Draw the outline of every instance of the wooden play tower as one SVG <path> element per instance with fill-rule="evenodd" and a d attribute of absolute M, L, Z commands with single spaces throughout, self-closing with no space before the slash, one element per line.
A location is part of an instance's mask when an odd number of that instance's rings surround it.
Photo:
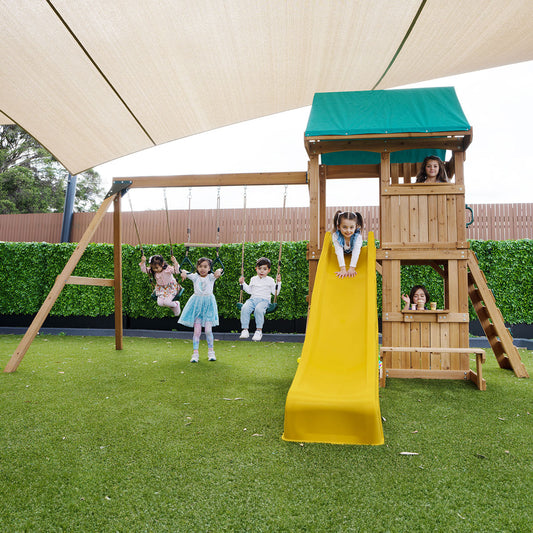
<path fill-rule="evenodd" d="M 308 175 L 311 194 L 311 231 L 308 256 L 310 263 L 310 288 L 313 281 L 325 231 L 332 222 L 325 220 L 326 179 L 378 177 L 380 184 L 380 240 L 376 267 L 382 278 L 382 354 L 386 377 L 472 379 L 481 390 L 486 387 L 481 373 L 484 351 L 469 348 L 469 296 L 501 368 L 512 368 L 518 378 L 528 376 L 520 357 L 466 237 L 464 161 L 466 151 L 472 139 L 472 132 L 452 87 L 441 88 L 339 93 L 319 93 L 315 95 L 305 139 L 306 148 L 310 158 Z M 401 297 L 401 266 L 414 264 L 431 266 L 443 279 L 444 309 L 403 312 Z M 446 164 L 449 182 L 432 185 L 414 182 L 422 161 L 428 155 L 438 155 L 443 161 L 447 150 L 451 155 Z M 469 356 L 476 353 L 476 370 L 471 370 Z M 357 204 L 357 198 L 346 198 L 346 204 Z"/>

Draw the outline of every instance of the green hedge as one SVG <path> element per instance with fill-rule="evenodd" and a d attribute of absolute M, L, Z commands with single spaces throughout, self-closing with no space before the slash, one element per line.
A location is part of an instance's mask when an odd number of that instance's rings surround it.
<path fill-rule="evenodd" d="M 35 314 L 38 310 L 74 249 L 76 244 L 20 243 L 0 242 L 0 314 Z M 506 322 L 512 324 L 533 322 L 533 239 L 514 241 L 471 241 L 471 247 L 475 252 Z M 278 298 L 279 308 L 271 315 L 272 319 L 296 319 L 305 317 L 307 312 L 308 268 L 306 258 L 306 241 L 284 243 L 282 257 L 282 289 Z M 123 244 L 123 313 L 133 318 L 143 317 L 147 318 L 168 317 L 168 310 L 158 307 L 150 297 L 151 289 L 147 276 L 141 272 L 138 265 L 141 254 L 138 247 Z M 69 285 L 63 291 L 51 311 L 51 315 L 70 316 L 108 316 L 114 313 L 113 288 Z M 241 272 L 241 244 L 227 244 L 220 247 L 220 257 L 225 267 L 225 274 L 215 283 L 215 293 L 221 318 L 238 318 L 239 314 L 236 305 L 239 299 L 240 288 L 237 282 Z M 113 278 L 113 247 L 109 244 L 90 244 L 75 270 L 73 275 Z M 402 291 L 407 293 L 414 284 L 425 284 L 432 298 L 443 306 L 443 283 L 439 275 L 430 266 L 403 266 L 402 271 Z M 279 246 L 276 242 L 246 243 L 244 272 L 247 282 L 254 273 L 255 260 L 261 256 L 269 257 L 273 264 L 272 274 L 276 271 Z M 169 245 L 146 245 L 144 251 L 146 255 L 160 254 L 170 260 Z M 215 257 L 214 249 L 197 249 L 190 250 L 189 257 L 194 264 L 200 256 Z M 192 293 L 192 282 L 185 281 L 182 302 L 186 302 Z M 178 245 L 174 247 L 174 255 L 180 260 L 185 256 L 184 245 Z M 381 307 L 381 279 L 378 275 L 378 311 Z M 472 307 L 470 317 L 475 318 Z"/>
<path fill-rule="evenodd" d="M 2 289 L 0 296 L 0 314 L 33 314 L 37 312 L 75 248 L 76 244 L 19 243 L 0 242 L 0 282 Z M 274 319 L 292 319 L 306 316 L 307 310 L 306 296 L 308 280 L 306 254 L 306 242 L 284 243 L 282 257 L 282 290 L 278 298 L 279 308 L 269 316 Z M 122 251 L 123 269 L 123 313 L 133 318 L 156 318 L 169 316 L 167 309 L 158 307 L 150 297 L 152 291 L 148 276 L 140 271 L 139 265 L 141 254 L 139 247 L 123 245 Z M 50 314 L 62 316 L 108 316 L 114 313 L 113 288 L 75 285 L 67 285 L 54 305 Z M 220 256 L 225 268 L 225 274 L 215 283 L 215 292 L 220 315 L 225 318 L 239 318 L 239 313 L 236 304 L 239 300 L 240 288 L 238 282 L 241 272 L 242 246 L 237 244 L 221 245 Z M 109 244 L 90 244 L 72 275 L 108 278 L 113 278 L 113 246 Z M 271 259 L 273 265 L 272 272 L 276 273 L 279 250 L 279 243 L 272 242 L 250 243 L 245 246 L 244 274 L 247 281 L 255 274 L 255 262 L 258 257 L 265 256 Z M 170 262 L 170 247 L 166 245 L 146 245 L 143 250 L 147 257 L 154 254 L 161 254 Z M 201 256 L 216 258 L 214 249 L 194 248 L 188 254 L 194 265 Z M 185 290 L 181 302 L 186 302 L 193 292 L 192 282 L 186 280 L 183 284 Z M 184 245 L 176 245 L 173 251 L 179 262 L 185 255 Z"/>

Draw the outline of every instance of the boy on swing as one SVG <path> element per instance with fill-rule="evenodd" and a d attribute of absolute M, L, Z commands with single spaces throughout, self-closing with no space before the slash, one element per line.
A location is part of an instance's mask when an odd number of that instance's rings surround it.
<path fill-rule="evenodd" d="M 268 258 L 262 257 L 257 260 L 255 268 L 257 275 L 252 277 L 249 285 L 245 283 L 244 276 L 239 277 L 239 281 L 244 291 L 250 294 L 250 298 L 245 302 L 241 309 L 240 316 L 242 331 L 239 339 L 245 339 L 249 338 L 249 331 L 248 331 L 251 313 L 254 313 L 256 325 L 256 330 L 252 338 L 253 342 L 262 340 L 262 330 L 264 322 L 264 315 L 271 301 L 271 295 L 278 295 L 281 287 L 281 275 L 277 273 L 276 282 L 269 275 L 271 268 L 271 263 Z"/>

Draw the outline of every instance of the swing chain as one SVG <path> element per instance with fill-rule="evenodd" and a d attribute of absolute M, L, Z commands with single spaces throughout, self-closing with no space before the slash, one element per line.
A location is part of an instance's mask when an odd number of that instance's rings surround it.
<path fill-rule="evenodd" d="M 135 230 L 138 238 L 140 250 L 143 257 L 145 255 L 144 252 L 143 247 L 138 228 L 134 214 L 133 209 L 131 198 L 131 195 L 127 197 L 129 201 L 132 218 L 134 225 Z"/>
<path fill-rule="evenodd" d="M 222 187 L 218 186 L 217 191 L 217 196 L 216 219 L 216 243 L 217 245 L 216 250 L 217 260 L 219 260 L 220 235 L 220 194 L 221 188 Z"/>
<path fill-rule="evenodd" d="M 220 192 L 221 188 L 220 185 L 217 189 L 217 208 L 216 226 L 217 224 L 216 233 L 216 242 L 218 246 L 220 242 Z M 217 255 L 218 253 L 218 247 L 217 249 Z"/>
<path fill-rule="evenodd" d="M 247 198 L 247 186 L 244 186 L 243 195 L 243 212 L 244 216 L 243 223 L 243 236 L 242 240 L 241 263 L 241 277 L 244 277 L 244 255 L 246 235 L 246 228 L 247 212 L 246 208 Z M 240 294 L 239 299 L 239 304 L 243 304 L 243 285 L 241 284 Z"/>
<path fill-rule="evenodd" d="M 171 257 L 175 256 L 174 255 L 173 252 L 173 248 L 171 234 L 169 216 L 167 197 L 166 192 L 166 188 L 163 188 L 164 200 L 166 215 L 167 225 L 169 240 Z"/>
<path fill-rule="evenodd" d="M 279 232 L 278 236 L 279 244 L 279 249 L 277 270 L 275 290 L 274 299 L 274 305 L 277 302 L 278 288 L 277 276 L 279 276 L 281 271 L 281 266 L 282 248 L 283 244 L 281 232 L 281 221 L 280 219 L 279 228 Z M 283 199 L 282 218 L 285 222 L 285 226 L 287 226 L 287 223 L 285 214 L 286 210 L 286 205 L 287 193 L 288 185 L 285 185 Z"/>
<path fill-rule="evenodd" d="M 191 238 L 191 209 L 192 191 L 192 187 L 189 188 L 188 197 L 188 213 L 187 234 L 187 242 L 189 245 Z M 188 246 L 186 249 L 186 256 L 188 253 Z"/>
<path fill-rule="evenodd" d="M 135 230 L 138 238 L 139 244 L 140 249 L 142 257 L 145 257 L 145 255 L 139 231 L 134 214 L 133 207 L 130 195 L 128 198 L 129 201 L 132 218 L 134 225 Z M 155 279 L 153 279 L 152 275 L 149 275 L 148 278 L 152 292 L 152 296 L 154 294 L 155 288 Z"/>

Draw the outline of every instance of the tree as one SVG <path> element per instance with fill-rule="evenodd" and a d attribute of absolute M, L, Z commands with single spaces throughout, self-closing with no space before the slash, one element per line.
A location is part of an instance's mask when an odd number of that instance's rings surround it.
<path fill-rule="evenodd" d="M 59 161 L 26 132 L 15 125 L 0 126 L 0 214 L 59 212 L 63 211 L 68 176 L 68 172 Z M 76 197 L 74 203 L 74 211 L 93 211 L 97 209 L 104 194 L 99 174 L 91 169 L 77 175 Z"/>

